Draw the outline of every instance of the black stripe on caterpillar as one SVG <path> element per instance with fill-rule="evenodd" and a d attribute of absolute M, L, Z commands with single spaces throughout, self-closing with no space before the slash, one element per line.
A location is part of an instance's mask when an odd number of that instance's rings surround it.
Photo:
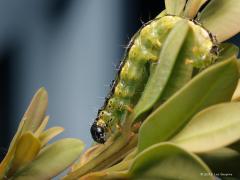
<path fill-rule="evenodd" d="M 119 70 L 115 79 L 113 82 L 111 90 L 106 99 L 104 104 L 101 109 L 99 109 L 97 117 L 91 127 L 90 131 L 94 140 L 99 143 L 104 143 L 111 133 L 119 129 L 129 113 L 132 112 L 143 90 L 150 73 L 150 64 L 158 62 L 158 58 L 161 50 L 161 47 L 170 31 L 176 23 L 182 20 L 183 18 L 177 16 L 167 15 L 156 19 L 155 19 L 143 25 L 143 26 L 134 36 L 131 40 L 125 52 L 124 57 L 119 66 Z M 188 21 L 193 33 L 195 33 L 197 38 L 194 40 L 192 50 L 186 59 L 185 63 L 190 64 L 194 67 L 201 69 L 213 63 L 216 50 L 216 40 L 209 32 L 198 23 L 194 21 L 188 20 Z"/>

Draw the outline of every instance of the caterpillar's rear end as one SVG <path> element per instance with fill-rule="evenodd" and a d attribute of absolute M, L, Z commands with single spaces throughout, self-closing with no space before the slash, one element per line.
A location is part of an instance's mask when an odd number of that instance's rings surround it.
<path fill-rule="evenodd" d="M 119 71 L 113 84 L 112 89 L 105 101 L 104 105 L 98 112 L 98 114 L 91 128 L 91 133 L 94 140 L 99 143 L 104 143 L 112 133 L 121 129 L 122 124 L 130 113 L 134 113 L 134 108 L 140 97 L 146 83 L 151 73 L 151 66 L 160 61 L 159 56 L 162 47 L 168 35 L 175 25 L 181 21 L 187 21 L 190 28 L 189 36 L 191 36 L 191 41 L 188 45 L 187 49 L 190 50 L 185 53 L 185 62 L 186 66 L 190 66 L 199 69 L 205 68 L 214 62 L 216 50 L 216 42 L 212 35 L 198 23 L 177 16 L 165 15 L 167 16 L 160 17 L 153 20 L 144 25 L 137 33 L 131 41 L 126 52 L 124 59 L 121 61 Z"/>

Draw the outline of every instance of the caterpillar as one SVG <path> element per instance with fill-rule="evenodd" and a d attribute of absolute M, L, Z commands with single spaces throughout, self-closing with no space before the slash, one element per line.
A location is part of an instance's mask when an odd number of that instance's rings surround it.
<path fill-rule="evenodd" d="M 123 59 L 120 63 L 119 70 L 115 79 L 113 82 L 111 90 L 106 99 L 103 106 L 98 112 L 97 117 L 94 121 L 90 129 L 92 137 L 97 143 L 103 144 L 107 140 L 111 133 L 121 128 L 121 124 L 126 118 L 128 114 L 132 112 L 134 107 L 138 101 L 142 91 L 144 90 L 144 86 L 150 75 L 150 65 L 154 63 L 158 62 L 158 58 L 161 51 L 161 48 L 171 29 L 175 26 L 177 22 L 178 22 L 184 19 L 180 17 L 171 15 L 166 15 L 162 17 L 158 17 L 143 25 L 131 40 L 125 52 Z M 203 27 L 194 21 L 188 20 L 189 25 L 193 33 L 197 34 L 196 38 L 193 44 L 192 50 L 186 59 L 186 63 L 190 63 L 193 67 L 202 68 L 212 62 L 214 52 L 216 48 L 216 44 L 212 35 Z"/>

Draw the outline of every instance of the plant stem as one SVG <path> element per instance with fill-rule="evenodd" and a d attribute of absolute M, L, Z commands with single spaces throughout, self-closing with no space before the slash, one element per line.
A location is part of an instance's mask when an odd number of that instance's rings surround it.
<path fill-rule="evenodd" d="M 120 161 L 121 159 L 119 158 L 123 158 L 123 155 L 130 151 L 132 148 L 136 146 L 136 141 L 137 139 L 135 135 L 131 132 L 130 132 L 126 134 L 120 134 L 112 144 L 110 142 L 108 147 L 104 147 L 105 150 L 100 153 L 95 157 L 87 162 L 87 163 L 83 165 L 78 169 L 74 171 L 69 173 L 66 177 L 62 178 L 65 180 L 76 179 L 90 172 L 93 172 L 97 170 L 101 170 L 104 168 L 109 167 L 109 165 L 113 165 L 117 161 L 115 160 Z"/>

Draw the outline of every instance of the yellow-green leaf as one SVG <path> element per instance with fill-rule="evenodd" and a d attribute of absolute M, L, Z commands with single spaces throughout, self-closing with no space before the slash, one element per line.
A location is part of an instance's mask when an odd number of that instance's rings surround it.
<path fill-rule="evenodd" d="M 208 174 L 212 172 L 210 170 L 200 158 L 195 155 L 188 152 L 171 143 L 159 143 L 148 148 L 143 151 L 139 154 L 138 154 L 130 168 L 130 179 L 136 180 L 153 179 L 181 179 L 185 180 L 189 179 L 196 180 L 214 180 L 213 176 L 204 176 L 204 174 Z"/>
<path fill-rule="evenodd" d="M 140 129 L 139 133 L 138 150 L 141 151 L 150 146 L 157 143 L 168 140 L 180 131 L 196 113 L 207 107 L 221 102 L 225 102 L 230 100 L 233 93 L 237 84 L 239 74 L 237 65 L 235 57 L 225 61 L 223 61 L 210 67 L 202 72 L 194 78 L 192 80 L 160 106 L 145 120 Z"/>
<path fill-rule="evenodd" d="M 238 84 L 232 97 L 232 101 L 239 101 L 240 99 L 240 81 L 239 79 Z"/>
<path fill-rule="evenodd" d="M 27 132 L 22 135 L 17 143 L 16 148 L 16 149 L 13 160 L 12 160 L 10 172 L 7 174 L 12 174 L 18 169 L 23 167 L 33 160 L 37 155 L 40 150 L 41 146 L 41 144 L 39 140 L 35 137 L 34 136 L 31 132 Z"/>
<path fill-rule="evenodd" d="M 201 7 L 207 0 L 188 0 L 184 11 L 184 16 L 192 19 L 196 16 L 198 12 Z"/>
<path fill-rule="evenodd" d="M 166 8 L 168 14 L 175 15 L 180 15 L 183 11 L 186 1 L 187 0 L 165 0 L 165 4 Z"/>
<path fill-rule="evenodd" d="M 46 116 L 40 125 L 34 133 L 34 134 L 36 137 L 41 136 L 39 135 L 43 132 L 47 125 L 49 120 L 49 116 Z"/>
<path fill-rule="evenodd" d="M 239 47 L 233 44 L 229 43 L 221 43 L 220 47 L 219 48 L 220 53 L 219 54 L 219 59 L 222 60 L 227 59 L 225 58 L 236 57 L 237 59 L 239 52 Z"/>
<path fill-rule="evenodd" d="M 8 170 L 14 154 L 16 149 L 16 145 L 19 139 L 22 132 L 22 128 L 25 122 L 25 119 L 23 119 L 20 123 L 18 127 L 17 131 L 13 138 L 11 142 L 7 153 L 3 160 L 1 161 L 0 166 L 0 179 L 2 179 L 5 175 L 6 171 Z"/>
<path fill-rule="evenodd" d="M 27 110 L 24 115 L 23 119 L 26 119 L 26 121 L 23 128 L 25 132 L 26 131 L 29 131 L 27 130 L 34 131 L 39 127 L 42 122 L 43 118 L 45 117 L 45 113 L 47 109 L 48 101 L 48 95 L 46 90 L 44 89 L 46 88 L 40 88 L 36 93 L 33 98 Z"/>
<path fill-rule="evenodd" d="M 81 180 L 121 180 L 128 179 L 128 175 L 127 171 L 120 171 L 108 172 L 102 171 L 99 171 L 95 172 L 89 173 L 81 177 Z"/>
<path fill-rule="evenodd" d="M 157 64 L 153 73 L 150 77 L 146 85 L 143 93 L 135 108 L 134 109 L 132 120 L 133 121 L 137 120 L 139 116 L 148 111 L 157 101 L 163 92 L 164 89 L 172 73 L 173 68 L 178 57 L 178 55 L 186 37 L 189 29 L 189 25 L 188 25 L 187 21 L 183 20 L 183 21 L 178 22 L 176 26 L 171 31 L 163 45 L 160 55 L 159 59 L 160 59 L 159 63 Z"/>
<path fill-rule="evenodd" d="M 45 144 L 46 144 L 53 138 L 59 134 L 64 131 L 64 128 L 60 127 L 52 127 L 54 128 L 50 128 L 43 132 L 39 137 L 40 140 L 43 147 Z"/>
<path fill-rule="evenodd" d="M 240 1 L 238 0 L 211 0 L 204 10 L 202 12 L 199 18 L 200 18 L 201 23 L 211 32 L 215 35 L 216 35 L 219 42 L 225 41 L 236 34 L 240 32 L 240 19 L 239 21 L 240 15 Z"/>
<path fill-rule="evenodd" d="M 40 153 L 37 158 L 28 165 L 16 173 L 14 177 L 12 178 L 15 180 L 39 180 L 50 179 L 57 175 L 72 164 L 79 156 L 81 153 L 83 149 L 84 145 L 82 141 L 76 139 L 72 139 L 68 138 L 70 139 L 63 139 L 45 147 Z"/>
<path fill-rule="evenodd" d="M 184 148 L 189 151 L 194 152 L 204 152 L 216 149 L 222 147 L 226 146 L 240 139 L 240 117 L 239 119 L 240 111 L 240 102 L 233 102 L 231 103 L 226 103 L 215 105 L 203 110 L 193 117 L 192 119 L 183 130 L 172 139 L 172 143 L 173 142 Z"/>

